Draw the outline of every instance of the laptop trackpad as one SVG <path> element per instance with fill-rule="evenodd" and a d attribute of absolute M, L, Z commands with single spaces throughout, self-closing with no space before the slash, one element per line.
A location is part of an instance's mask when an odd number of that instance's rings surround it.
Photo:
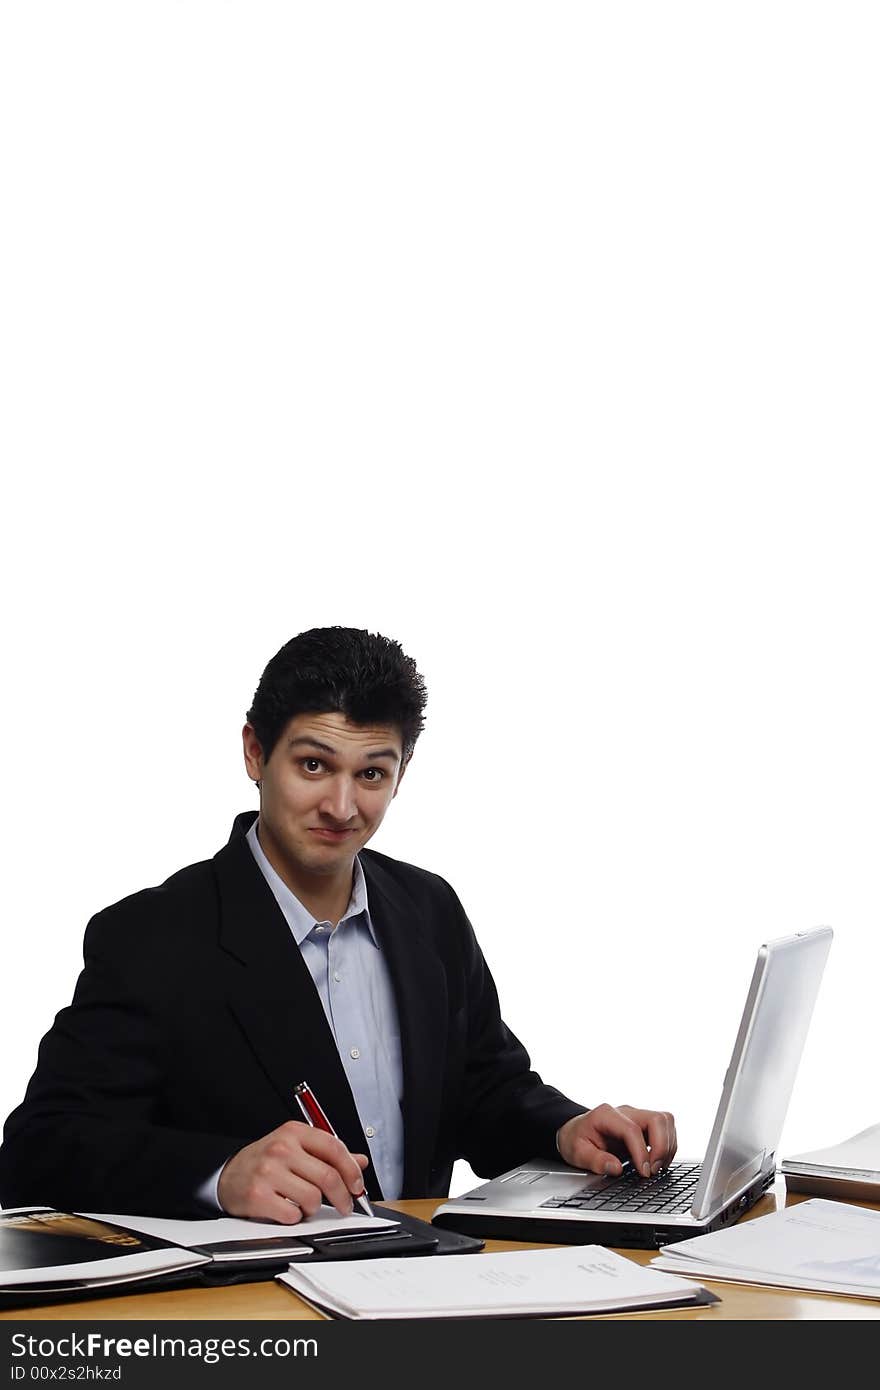
<path fill-rule="evenodd" d="M 551 1197 L 566 1198 L 592 1188 L 607 1185 L 608 1179 L 601 1175 L 593 1175 L 581 1172 L 567 1172 L 521 1169 L 473 1190 L 455 1201 L 466 1201 L 470 1198 L 482 1199 L 491 1204 L 526 1210 L 538 1206 Z"/>

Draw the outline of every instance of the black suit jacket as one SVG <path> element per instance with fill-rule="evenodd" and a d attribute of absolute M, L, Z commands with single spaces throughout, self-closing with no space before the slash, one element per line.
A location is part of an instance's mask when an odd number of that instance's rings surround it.
<path fill-rule="evenodd" d="M 61 1011 L 41 1044 L 38 1064 L 22 1104 L 9 1116 L 0 1153 L 0 1202 L 7 1206 L 41 1203 L 69 1209 L 204 1215 L 194 1193 L 234 1152 L 288 1120 L 301 1118 L 292 1094 L 295 1083 L 307 1078 L 349 1150 L 369 1153 L 349 1085 L 315 987 L 289 928 L 243 836 L 255 813 L 237 817 L 230 842 L 210 860 L 183 869 L 160 886 L 137 893 L 93 917 L 85 933 L 84 964 L 71 1006 Z M 480 1176 L 491 1176 L 536 1154 L 555 1156 L 555 1131 L 583 1108 L 544 1084 L 531 1069 L 526 1051 L 501 1020 L 494 984 L 464 911 L 450 886 L 438 876 L 365 849 L 360 855 L 367 883 L 371 917 L 389 965 L 399 1013 L 404 1071 L 404 1196 L 445 1195 L 455 1158 L 465 1157 Z M 382 1196 L 371 1166 L 365 1176 L 370 1196 Z"/>

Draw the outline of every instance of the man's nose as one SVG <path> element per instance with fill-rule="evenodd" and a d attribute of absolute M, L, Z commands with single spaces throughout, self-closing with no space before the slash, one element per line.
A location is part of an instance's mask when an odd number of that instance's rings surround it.
<path fill-rule="evenodd" d="M 342 824 L 346 823 L 354 817 L 356 810 L 355 787 L 353 780 L 345 775 L 333 778 L 327 789 L 320 808 L 323 813 L 333 818 L 337 823 Z"/>

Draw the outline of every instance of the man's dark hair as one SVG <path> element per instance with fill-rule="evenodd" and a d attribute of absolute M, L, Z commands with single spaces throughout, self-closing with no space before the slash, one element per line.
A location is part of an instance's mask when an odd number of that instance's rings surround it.
<path fill-rule="evenodd" d="M 395 640 L 360 629 L 337 626 L 307 630 L 288 641 L 266 665 L 246 718 L 257 735 L 266 762 L 290 719 L 300 714 L 339 712 L 354 724 L 395 726 L 401 734 L 404 763 L 410 756 L 424 724 L 424 710 L 427 698 L 426 686 L 413 661 Z"/>

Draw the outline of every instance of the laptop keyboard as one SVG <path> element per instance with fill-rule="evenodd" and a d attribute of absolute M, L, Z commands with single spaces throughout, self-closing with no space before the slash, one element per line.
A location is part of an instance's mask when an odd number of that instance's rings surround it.
<path fill-rule="evenodd" d="M 694 1195 L 700 1176 L 700 1164 L 674 1164 L 654 1177 L 645 1180 L 633 1169 L 626 1170 L 620 1178 L 609 1179 L 605 1186 L 586 1188 L 572 1196 L 551 1198 L 540 1204 L 542 1208 L 594 1211 L 618 1211 L 654 1214 L 687 1213 L 692 1207 Z"/>

